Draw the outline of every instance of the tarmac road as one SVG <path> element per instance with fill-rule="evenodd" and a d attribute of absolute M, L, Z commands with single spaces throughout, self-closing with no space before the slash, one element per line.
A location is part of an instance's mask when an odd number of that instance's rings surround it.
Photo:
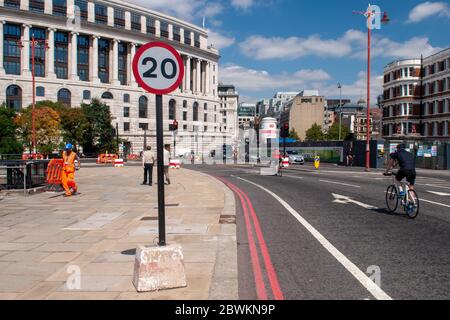
<path fill-rule="evenodd" d="M 401 213 L 392 215 L 385 211 L 385 191 L 392 178 L 382 176 L 380 172 L 365 173 L 357 169 L 327 167 L 316 172 L 310 165 L 300 166 L 284 172 L 283 177 L 259 175 L 259 169 L 246 166 L 231 166 L 217 165 L 189 167 L 221 178 L 235 193 L 237 208 L 239 284 L 239 299 L 446 299 L 450 298 L 450 179 L 446 176 L 419 174 L 416 189 L 421 200 L 420 213 L 416 220 L 411 220 Z"/>

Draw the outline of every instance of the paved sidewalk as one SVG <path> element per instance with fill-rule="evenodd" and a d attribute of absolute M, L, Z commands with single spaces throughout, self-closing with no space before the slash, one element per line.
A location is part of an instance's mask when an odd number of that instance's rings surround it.
<path fill-rule="evenodd" d="M 134 249 L 140 244 L 149 245 L 157 242 L 157 186 L 142 186 L 142 169 L 138 167 L 112 168 L 83 168 L 76 174 L 81 194 L 75 197 L 67 198 L 46 193 L 25 197 L 21 195 L 6 195 L 0 202 L 0 299 L 208 299 L 238 299 L 235 209 L 234 195 L 223 185 L 207 175 L 183 169 L 171 171 L 172 185 L 166 187 L 167 242 L 180 244 L 183 250 L 188 287 L 151 293 L 137 293 L 132 283 L 134 264 Z M 78 268 L 81 273 L 81 290 L 70 290 L 66 282 L 72 278 L 71 273 Z"/>

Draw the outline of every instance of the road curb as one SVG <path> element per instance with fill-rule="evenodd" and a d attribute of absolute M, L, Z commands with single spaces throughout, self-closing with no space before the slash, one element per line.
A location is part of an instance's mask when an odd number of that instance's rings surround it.
<path fill-rule="evenodd" d="M 217 236 L 218 244 L 216 259 L 213 272 L 211 285 L 209 293 L 209 300 L 239 300 L 238 289 L 238 277 L 237 254 L 237 246 L 236 223 L 233 224 L 220 224 L 220 231 Z M 210 175 L 196 171 L 196 172 L 209 178 L 214 183 L 220 186 L 224 194 L 224 206 L 221 213 L 221 216 L 233 216 L 235 222 L 236 212 L 235 198 L 233 192 L 225 185 Z"/>

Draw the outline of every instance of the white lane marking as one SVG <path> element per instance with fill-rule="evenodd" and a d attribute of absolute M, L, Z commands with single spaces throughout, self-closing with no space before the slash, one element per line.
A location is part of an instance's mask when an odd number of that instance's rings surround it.
<path fill-rule="evenodd" d="M 352 187 L 359 188 L 361 188 L 361 186 L 350 184 L 349 184 L 338 182 L 327 180 L 320 180 L 318 181 L 327 183 L 340 185 Z"/>
<path fill-rule="evenodd" d="M 304 177 L 297 176 L 287 175 L 282 175 L 285 177 L 296 179 L 304 179 Z"/>
<path fill-rule="evenodd" d="M 420 198 L 419 197 L 419 201 L 427 202 L 433 204 L 446 207 L 450 208 L 450 205 L 444 204 L 437 202 L 432 201 Z"/>
<path fill-rule="evenodd" d="M 340 263 L 378 300 L 391 300 L 393 299 L 379 287 L 363 272 L 344 255 L 335 247 L 317 230 L 311 225 L 296 211 L 285 201 L 274 193 L 267 189 L 257 184 L 245 179 L 239 177 L 239 179 L 255 186 L 263 190 L 272 196 L 304 226 L 316 239 L 336 260 Z"/>
<path fill-rule="evenodd" d="M 379 209 L 378 208 L 371 205 L 366 204 L 355 200 L 350 197 L 332 193 L 332 194 L 335 199 L 333 202 L 336 203 L 345 204 L 352 203 L 362 207 L 366 209 L 373 210 Z"/>
<path fill-rule="evenodd" d="M 450 208 L 450 205 L 445 204 L 441 203 L 428 200 L 424 199 L 419 197 L 419 202 L 421 202 L 421 201 L 437 205 L 446 207 Z M 387 192 L 386 190 L 385 193 Z"/>
<path fill-rule="evenodd" d="M 446 186 L 441 186 L 433 184 L 427 184 L 419 183 L 418 185 L 424 186 L 437 188 L 450 189 L 450 187 Z"/>
<path fill-rule="evenodd" d="M 441 196 L 450 196 L 450 193 L 438 192 L 432 191 L 428 191 L 426 192 Z"/>

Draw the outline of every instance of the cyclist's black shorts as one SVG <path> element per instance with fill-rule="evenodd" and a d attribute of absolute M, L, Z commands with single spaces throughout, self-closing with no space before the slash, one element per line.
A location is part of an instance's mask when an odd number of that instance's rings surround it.
<path fill-rule="evenodd" d="M 415 183 L 416 175 L 416 171 L 414 170 L 403 170 L 401 169 L 397 171 L 396 177 L 397 181 L 401 182 L 405 177 L 407 181 L 412 187 Z"/>

